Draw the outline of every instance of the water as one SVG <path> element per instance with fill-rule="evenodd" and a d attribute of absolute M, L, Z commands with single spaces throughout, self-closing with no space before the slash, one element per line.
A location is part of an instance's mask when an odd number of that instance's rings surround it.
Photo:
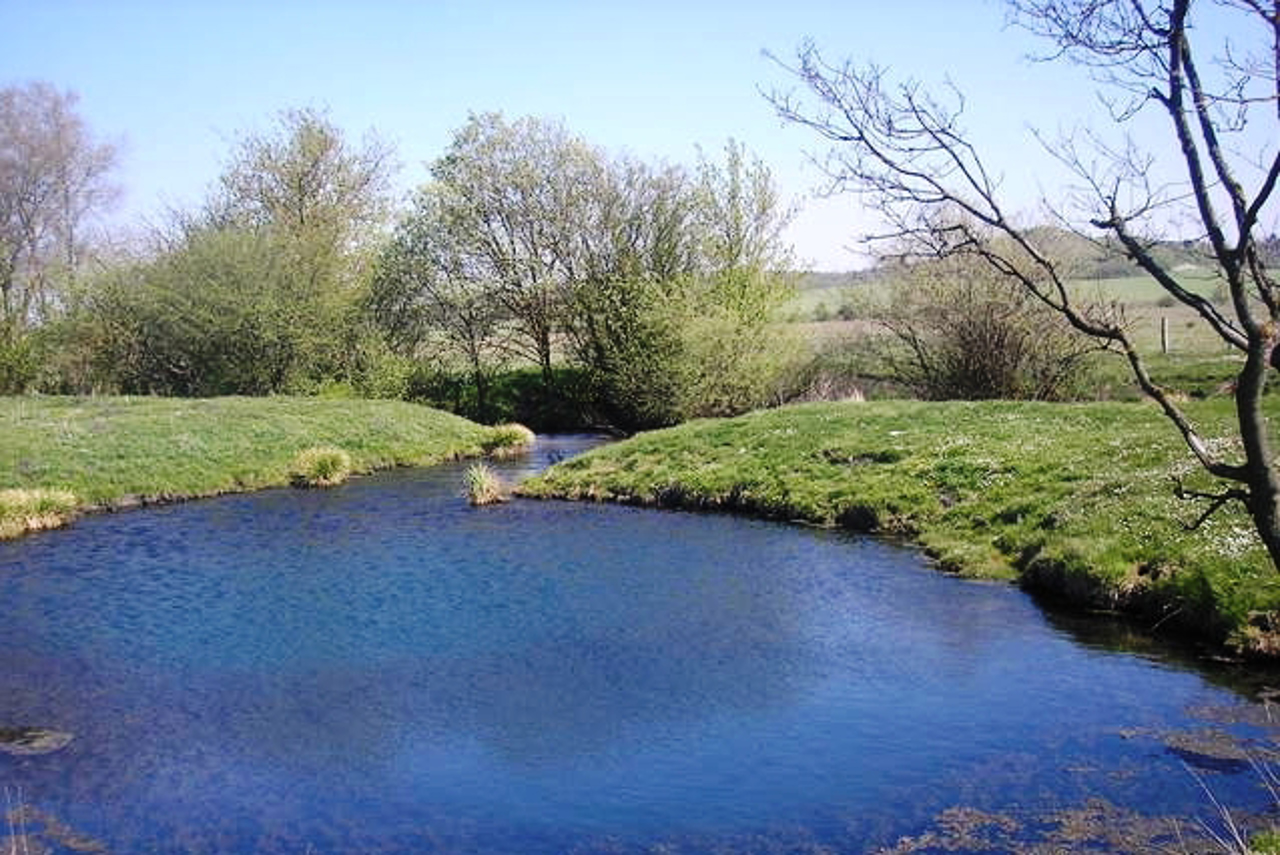
<path fill-rule="evenodd" d="M 641 852 L 869 850 L 930 830 L 938 814 L 957 805 L 1017 818 L 1023 836 L 1059 811 L 1100 799 L 1120 810 L 1188 816 L 1213 813 L 1192 772 L 1234 806 L 1260 811 L 1269 801 L 1253 769 L 1226 736 L 1268 751 L 1264 711 L 1198 674 L 1154 658 L 1112 653 L 1055 626 L 1022 594 L 1004 585 L 967 583 L 935 572 L 918 553 L 875 540 L 725 517 L 531 501 L 473 510 L 460 496 L 463 465 L 378 474 L 330 491 L 281 490 L 83 519 L 71 529 L 0 546 L 0 725 L 42 725 L 76 734 L 61 752 L 33 757 L 0 756 L 0 784 L 34 808 L 26 822 L 58 852 L 94 841 L 115 852 Z M 569 440 L 507 467 L 520 472 L 579 446 Z"/>

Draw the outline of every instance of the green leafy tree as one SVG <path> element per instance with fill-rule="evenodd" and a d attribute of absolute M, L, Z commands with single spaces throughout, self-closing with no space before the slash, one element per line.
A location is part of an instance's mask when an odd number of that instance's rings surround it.
<path fill-rule="evenodd" d="M 455 135 L 447 153 L 431 166 L 434 218 L 451 243 L 451 263 L 457 273 L 484 287 L 488 300 L 502 312 L 510 326 L 509 348 L 537 364 L 548 388 L 552 384 L 556 337 L 562 325 L 567 297 L 584 268 L 583 255 L 597 230 L 599 193 L 604 172 L 602 155 L 557 123 L 528 117 L 509 123 L 498 113 L 475 114 Z"/>
<path fill-rule="evenodd" d="M 309 392 L 337 382 L 358 385 L 378 355 L 360 312 L 368 282 L 369 259 L 386 217 L 390 151 L 374 140 L 353 148 L 323 115 L 312 111 L 285 111 L 273 133 L 241 137 L 206 206 L 193 215 L 179 215 L 150 255 L 116 269 L 87 298 L 76 327 L 97 351 L 90 383 L 161 394 L 192 395 Z"/>
<path fill-rule="evenodd" d="M 463 360 L 476 392 L 476 416 L 489 417 L 489 390 L 492 371 L 507 349 L 503 307 L 485 280 L 476 278 L 463 251 L 468 241 L 454 232 L 460 221 L 445 214 L 437 189 L 429 186 L 416 196 L 412 211 L 402 220 L 381 255 L 365 307 L 390 348 L 409 360 L 431 355 L 448 362 L 452 356 Z"/>

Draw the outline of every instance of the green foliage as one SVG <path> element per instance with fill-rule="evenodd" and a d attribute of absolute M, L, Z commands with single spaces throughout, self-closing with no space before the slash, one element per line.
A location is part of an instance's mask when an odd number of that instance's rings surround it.
<path fill-rule="evenodd" d="M 450 412 L 481 423 L 519 422 L 542 432 L 562 432 L 598 428 L 603 422 L 595 415 L 594 390 L 582 369 L 561 366 L 553 368 L 551 387 L 547 387 L 541 370 L 530 366 L 512 368 L 491 375 L 483 409 L 471 374 L 445 364 L 416 362 L 408 379 L 405 399 Z"/>
<path fill-rule="evenodd" d="M 1259 855 L 1278 855 L 1280 851 L 1280 831 L 1268 830 L 1253 835 L 1249 841 L 1249 852 Z"/>
<path fill-rule="evenodd" d="M 357 323 L 351 295 L 310 279 L 303 270 L 290 265 L 290 246 L 277 232 L 229 228 L 192 230 L 179 246 L 152 259 L 118 270 L 103 280 L 87 300 L 77 320 L 91 352 L 89 379 L 92 385 L 132 393 L 196 396 L 235 394 L 256 395 L 313 390 L 327 380 L 357 380 L 378 363 L 379 346 Z"/>
<path fill-rule="evenodd" d="M 331 446 L 317 446 L 304 449 L 295 456 L 292 466 L 291 481 L 295 486 L 310 487 L 327 487 L 339 485 L 347 480 L 352 471 L 352 461 L 350 455 L 343 449 Z"/>
<path fill-rule="evenodd" d="M 561 345 L 570 368 L 580 368 L 592 391 L 593 410 L 625 430 L 667 424 L 698 415 L 739 412 L 772 400 L 793 351 L 776 322 L 792 291 L 781 234 L 791 214 L 781 206 L 768 169 L 736 143 L 728 143 L 723 164 L 701 160 L 695 173 L 607 157 L 554 122 L 475 115 L 457 132 L 448 152 L 432 166 L 432 177 L 381 257 L 365 307 L 390 348 L 408 357 L 434 357 L 452 366 L 441 374 L 467 390 L 450 406 L 485 420 L 506 415 L 498 384 L 502 356 L 520 356 L 540 369 L 546 396 L 565 394 L 555 375 Z M 545 427 L 546 418 L 519 418 Z"/>
<path fill-rule="evenodd" d="M 1250 629 L 1252 616 L 1280 611 L 1280 584 L 1246 513 L 1238 506 L 1225 507 L 1194 531 L 1185 526 L 1204 510 L 1204 504 L 1175 499 L 1169 485 L 1175 476 L 1199 483 L 1182 445 L 1153 407 L 1130 404 L 1059 405 L 1029 402 L 929 403 L 899 401 L 795 406 L 724 420 L 703 420 L 645 434 L 573 459 L 520 486 L 521 493 L 739 511 L 918 538 L 949 570 L 1019 578 L 1029 587 L 1094 607 L 1131 609 L 1211 638 L 1260 649 L 1268 643 Z M 1232 408 L 1229 400 L 1188 404 L 1197 417 L 1214 428 L 1214 444 L 1230 444 Z"/>
<path fill-rule="evenodd" d="M 190 399 L 105 397 L 40 397 L 0 397 L 0 486 L 30 489 L 54 486 L 72 491 L 89 505 L 114 506 L 138 501 L 208 495 L 289 484 L 295 449 L 318 445 L 340 447 L 349 453 L 353 470 L 364 471 L 403 465 L 424 465 L 480 453 L 489 430 L 453 415 L 402 402 L 278 397 Z"/>
<path fill-rule="evenodd" d="M 34 383 L 39 373 L 41 360 L 34 333 L 16 334 L 7 337 L 0 333 L 0 394 L 19 394 L 28 390 Z"/>
<path fill-rule="evenodd" d="M 199 212 L 174 215 L 166 231 L 155 234 L 152 249 L 111 265 L 65 302 L 70 315 L 49 332 L 57 343 L 43 388 L 195 396 L 313 392 L 343 385 L 366 394 L 400 394 L 404 377 L 361 314 L 370 249 L 385 212 L 390 152 L 373 141 L 353 149 L 323 115 L 310 111 L 283 112 L 274 132 L 241 138 L 214 193 Z"/>

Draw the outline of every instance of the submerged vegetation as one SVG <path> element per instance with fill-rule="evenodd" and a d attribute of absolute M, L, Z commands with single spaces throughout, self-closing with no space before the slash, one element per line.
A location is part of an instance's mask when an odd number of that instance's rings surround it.
<path fill-rule="evenodd" d="M 1280 582 L 1243 511 L 1226 508 L 1194 527 L 1206 504 L 1176 498 L 1172 485 L 1176 477 L 1196 486 L 1195 466 L 1154 407 L 1122 403 L 1069 405 L 1027 402 L 882 402 L 800 405 L 723 420 L 704 420 L 642 435 L 563 463 L 519 487 L 522 495 L 603 500 L 677 508 L 739 511 L 779 519 L 908 537 L 924 545 L 945 569 L 976 576 L 1016 579 L 1028 589 L 1081 606 L 1137 613 L 1152 627 L 1177 628 L 1252 653 L 1280 652 Z M 1221 400 L 1187 404 L 1220 437 L 1230 437 L 1231 403 Z"/>
<path fill-rule="evenodd" d="M 0 529 L 20 533 L 87 508 L 111 508 L 289 484 L 297 476 L 336 483 L 344 473 L 437 462 L 492 453 L 517 440 L 515 432 L 484 427 L 454 415 L 403 402 L 272 397 L 264 398 L 171 399 L 116 397 L 74 398 L 0 398 L 0 486 Z M 296 455 L 298 448 L 313 449 L 312 454 Z"/>

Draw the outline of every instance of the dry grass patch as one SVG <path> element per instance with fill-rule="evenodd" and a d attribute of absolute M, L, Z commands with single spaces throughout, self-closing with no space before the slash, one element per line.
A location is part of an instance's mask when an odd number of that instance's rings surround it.
<path fill-rule="evenodd" d="M 343 449 L 330 446 L 318 446 L 305 449 L 295 457 L 292 468 L 291 479 L 294 486 L 318 488 L 336 486 L 346 481 L 352 472 L 352 461 L 350 455 Z"/>
<path fill-rule="evenodd" d="M 56 489 L 2 489 L 0 493 L 0 539 L 12 539 L 29 532 L 61 527 L 68 524 L 74 517 L 79 505 L 77 497 L 71 491 Z"/>
<path fill-rule="evenodd" d="M 508 497 L 505 485 L 495 471 L 485 463 L 479 462 L 471 465 L 467 470 L 464 479 L 466 496 L 472 506 L 481 506 L 499 503 L 507 501 Z"/>
<path fill-rule="evenodd" d="M 503 459 L 515 456 L 524 452 L 532 445 L 536 438 L 535 432 L 523 425 L 518 423 L 506 423 L 492 427 L 482 446 L 486 454 L 496 459 Z"/>

